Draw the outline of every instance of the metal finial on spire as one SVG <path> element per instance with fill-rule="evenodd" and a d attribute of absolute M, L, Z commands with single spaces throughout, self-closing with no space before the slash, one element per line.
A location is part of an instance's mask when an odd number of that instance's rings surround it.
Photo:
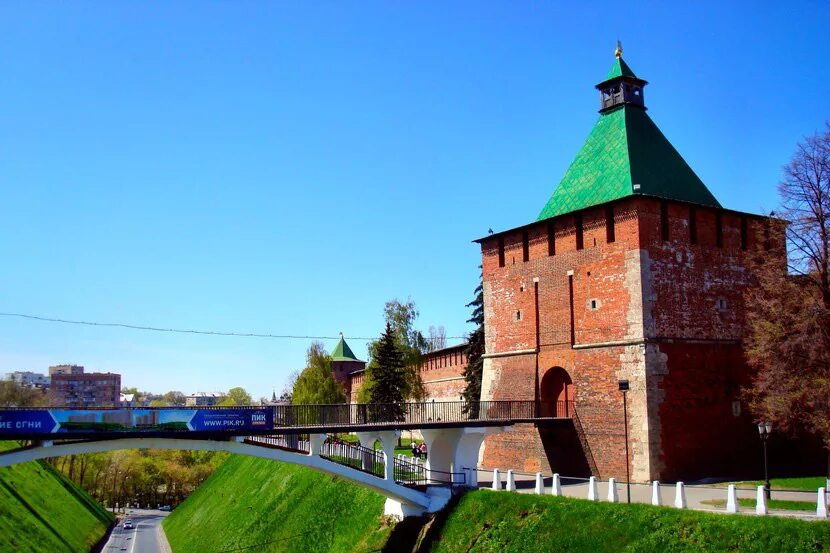
<path fill-rule="evenodd" d="M 623 51 L 622 45 L 620 40 L 618 38 L 616 45 L 615 53 L 615 57 L 618 59 L 622 57 Z"/>
<path fill-rule="evenodd" d="M 344 335 L 342 331 L 340 331 L 339 334 L 342 340 L 343 337 L 344 339 Z"/>

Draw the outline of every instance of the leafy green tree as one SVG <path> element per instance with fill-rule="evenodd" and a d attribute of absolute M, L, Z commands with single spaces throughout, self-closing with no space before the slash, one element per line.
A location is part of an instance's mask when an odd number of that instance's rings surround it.
<path fill-rule="evenodd" d="M 252 398 L 243 387 L 235 387 L 230 389 L 224 400 L 219 403 L 220 406 L 248 406 L 252 405 Z"/>
<path fill-rule="evenodd" d="M 168 404 L 173 406 L 184 405 L 185 403 L 185 396 L 182 392 L 178 391 L 169 391 L 162 395 L 162 399 Z"/>
<path fill-rule="evenodd" d="M 17 383 L 10 379 L 0 381 L 0 407 L 26 407 L 39 406 L 45 403 L 45 395 L 41 390 L 18 385 Z"/>
<path fill-rule="evenodd" d="M 372 364 L 367 372 L 371 372 L 371 382 L 369 388 L 369 403 L 375 406 L 371 412 L 373 418 L 377 420 L 392 421 L 403 420 L 403 404 L 404 396 L 403 391 L 406 387 L 406 373 L 403 356 L 395 341 L 394 331 L 391 323 L 387 322 L 385 330 L 381 338 L 377 341 Z"/>
<path fill-rule="evenodd" d="M 481 395 L 481 389 L 483 369 L 483 355 L 485 351 L 485 340 L 483 298 L 483 287 L 481 280 L 475 290 L 475 299 L 466 306 L 472 308 L 472 316 L 467 322 L 474 324 L 476 329 L 470 334 L 465 352 L 468 362 L 462 374 L 465 381 L 465 388 L 463 392 L 463 398 L 466 403 L 464 409 L 471 418 L 477 418 L 479 414 L 479 403 Z"/>
<path fill-rule="evenodd" d="M 290 395 L 292 404 L 298 405 L 305 404 L 329 404 L 346 403 L 345 391 L 342 386 L 334 380 L 332 369 L 332 361 L 323 344 L 315 341 L 311 343 L 307 351 L 307 366 L 296 378 Z"/>
<path fill-rule="evenodd" d="M 385 303 L 384 313 L 386 324 L 390 329 L 393 342 L 400 354 L 402 360 L 404 377 L 401 391 L 404 398 L 418 401 L 423 400 L 426 394 L 420 372 L 420 367 L 422 355 L 430 350 L 430 344 L 420 331 L 415 328 L 415 322 L 420 314 L 411 298 L 405 304 L 395 299 Z M 359 394 L 360 402 L 368 402 L 369 398 L 368 388 L 372 386 L 372 368 L 378 365 L 376 359 L 380 341 L 372 341 L 368 346 L 370 360 L 367 372 L 367 380 Z"/>

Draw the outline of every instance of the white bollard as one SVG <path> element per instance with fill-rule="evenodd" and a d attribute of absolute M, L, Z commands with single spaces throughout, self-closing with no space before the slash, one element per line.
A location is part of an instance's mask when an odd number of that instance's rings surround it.
<path fill-rule="evenodd" d="M 552 492 L 552 496 L 561 496 L 562 494 L 560 481 L 560 477 L 558 473 L 553 473 Z"/>
<path fill-rule="evenodd" d="M 536 474 L 535 494 L 540 495 L 544 495 L 544 482 L 543 478 L 542 473 L 538 472 Z"/>
<path fill-rule="evenodd" d="M 729 484 L 727 491 L 727 498 L 726 511 L 730 513 L 735 513 L 739 512 L 739 507 L 737 499 L 736 488 L 734 484 Z"/>
<path fill-rule="evenodd" d="M 507 473 L 507 477 L 506 488 L 507 491 L 516 491 L 516 488 L 514 475 L 512 469 L 509 469 Z"/>
<path fill-rule="evenodd" d="M 659 481 L 654 480 L 656 481 L 652 481 L 652 487 L 651 504 L 655 506 L 662 506 L 662 500 L 660 490 L 660 485 Z"/>
<path fill-rule="evenodd" d="M 501 482 L 499 468 L 498 470 L 497 468 L 493 470 L 493 474 L 492 489 L 495 490 L 501 490 Z"/>
<path fill-rule="evenodd" d="M 598 491 L 596 477 L 592 476 L 589 478 L 588 491 L 588 500 L 594 501 L 598 501 Z"/>
<path fill-rule="evenodd" d="M 760 485 L 757 487 L 756 498 L 756 508 L 755 510 L 757 515 L 768 515 L 768 507 L 766 501 L 766 491 L 764 485 Z"/>
<path fill-rule="evenodd" d="M 674 507 L 681 509 L 687 509 L 687 504 L 685 491 L 685 487 L 683 482 L 677 482 L 676 487 L 676 491 L 674 503 Z"/>
<path fill-rule="evenodd" d="M 618 503 L 619 499 L 617 487 L 616 482 L 614 478 L 609 478 L 608 485 L 608 491 L 607 498 L 608 502 L 614 503 Z"/>
<path fill-rule="evenodd" d="M 816 516 L 820 518 L 828 518 L 827 502 L 827 498 L 825 492 L 826 488 L 820 487 L 818 490 Z"/>

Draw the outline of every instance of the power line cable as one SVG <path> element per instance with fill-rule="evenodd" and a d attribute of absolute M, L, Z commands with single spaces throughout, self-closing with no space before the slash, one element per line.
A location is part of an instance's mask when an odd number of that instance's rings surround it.
<path fill-rule="evenodd" d="M 204 335 L 257 338 L 314 340 L 330 340 L 339 339 L 341 336 L 282 335 L 266 333 L 238 332 L 189 329 L 168 328 L 137 325 L 125 323 L 73 320 L 39 316 L 27 314 L 0 312 L 0 316 L 15 318 L 20 318 L 45 322 L 100 327 L 112 327 L 148 331 L 172 333 Z M 363 337 L 349 336 L 350 340 L 374 341 L 379 337 Z M 453 336 L 445 339 L 467 339 L 467 336 Z"/>

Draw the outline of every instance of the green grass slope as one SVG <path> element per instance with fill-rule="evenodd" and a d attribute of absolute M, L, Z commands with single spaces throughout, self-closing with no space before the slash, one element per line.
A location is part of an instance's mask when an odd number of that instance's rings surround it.
<path fill-rule="evenodd" d="M 112 519 L 111 515 L 83 491 L 44 462 L 37 461 L 0 469 L 0 551 L 50 553 L 87 551 L 103 537 Z M 16 444 L 0 441 L 0 451 L 15 448 Z"/>
<path fill-rule="evenodd" d="M 383 546 L 391 530 L 381 524 L 384 497 L 344 480 L 332 477 L 298 466 L 242 456 L 231 456 L 181 505 L 164 521 L 164 528 L 174 553 L 198 553 L 238 551 L 273 552 L 299 551 L 308 552 L 345 552 L 378 550 Z"/>
<path fill-rule="evenodd" d="M 720 551 L 763 552 L 780 551 L 818 552 L 830 550 L 830 523 L 768 517 L 715 514 L 639 505 L 611 504 L 548 496 L 483 491 L 467 492 L 444 520 L 434 521 L 431 552 L 539 552 L 562 551 L 587 552 Z"/>

